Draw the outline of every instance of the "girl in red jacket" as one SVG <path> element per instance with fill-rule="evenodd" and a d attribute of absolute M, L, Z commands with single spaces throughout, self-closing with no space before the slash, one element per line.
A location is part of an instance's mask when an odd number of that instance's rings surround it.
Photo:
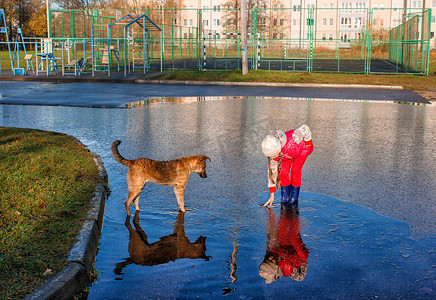
<path fill-rule="evenodd" d="M 281 186 L 281 204 L 285 206 L 288 205 L 297 205 L 301 183 L 302 168 L 307 158 L 313 151 L 312 135 L 309 126 L 304 124 L 297 129 L 285 132 L 278 130 L 272 132 L 263 139 L 262 144 L 262 150 L 264 155 L 268 157 L 268 186 L 271 194 L 264 206 L 272 205 L 274 200 L 274 196 L 277 186 Z"/>

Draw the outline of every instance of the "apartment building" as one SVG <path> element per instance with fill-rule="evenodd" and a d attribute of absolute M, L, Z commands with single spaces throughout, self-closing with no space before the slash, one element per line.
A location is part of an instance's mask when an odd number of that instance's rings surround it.
<path fill-rule="evenodd" d="M 431 26 L 430 35 L 432 48 L 436 47 L 435 33 L 436 29 L 436 0 L 259 0 L 256 7 L 266 7 L 266 9 L 257 11 L 258 28 L 262 28 L 272 39 L 305 39 L 312 32 L 314 38 L 323 41 L 342 41 L 345 46 L 349 41 L 361 39 L 366 29 L 369 24 L 373 31 L 385 31 L 402 23 L 403 14 L 420 12 L 423 7 L 432 8 Z M 181 6 L 184 10 L 181 14 L 179 24 L 190 27 L 197 27 L 197 22 L 202 22 L 202 29 L 220 35 L 239 28 L 236 24 L 229 26 L 233 21 L 228 12 L 235 6 L 235 0 L 183 0 Z M 372 16 L 368 16 L 367 8 L 372 8 Z M 197 12 L 197 8 L 201 8 L 201 18 Z M 316 8 L 310 16 L 311 8 Z M 309 21 L 313 27 L 309 29 Z"/>

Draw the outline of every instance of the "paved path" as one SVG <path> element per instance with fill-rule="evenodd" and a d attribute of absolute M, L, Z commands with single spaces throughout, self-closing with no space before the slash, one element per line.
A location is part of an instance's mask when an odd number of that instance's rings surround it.
<path fill-rule="evenodd" d="M 0 104 L 19 104 L 106 107 L 119 107 L 126 103 L 139 101 L 154 97 L 238 96 L 287 97 L 329 99 L 362 100 L 409 102 L 420 103 L 430 103 L 429 101 L 409 90 L 405 90 L 394 87 L 377 88 L 373 86 L 355 86 L 351 88 L 345 85 L 323 85 L 260 83 L 224 83 L 229 85 L 224 87 L 217 84 L 224 84 L 218 82 L 172 81 L 149 81 L 144 79 L 144 75 L 133 75 L 126 78 L 114 76 L 109 78 L 100 74 L 94 78 L 89 75 L 79 77 L 43 76 L 30 76 L 20 77 L 8 76 L 4 71 L 0 77 Z"/>

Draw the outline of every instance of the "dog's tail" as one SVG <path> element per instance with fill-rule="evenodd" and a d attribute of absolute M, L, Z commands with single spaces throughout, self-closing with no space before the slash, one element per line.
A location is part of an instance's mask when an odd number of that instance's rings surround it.
<path fill-rule="evenodd" d="M 111 148 L 112 153 L 116 161 L 124 165 L 129 166 L 130 164 L 130 160 L 126 159 L 122 157 L 118 150 L 118 145 L 122 142 L 118 140 L 117 140 L 112 143 Z"/>

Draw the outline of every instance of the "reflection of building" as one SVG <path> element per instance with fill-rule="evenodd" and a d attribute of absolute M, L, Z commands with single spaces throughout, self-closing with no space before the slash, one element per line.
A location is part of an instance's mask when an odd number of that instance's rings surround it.
<path fill-rule="evenodd" d="M 419 13 L 423 7 L 432 8 L 436 11 L 436 0 L 263 0 L 258 0 L 258 7 L 262 7 L 262 3 L 269 8 L 257 16 L 258 20 L 258 28 L 264 28 L 272 39 L 306 39 L 309 33 L 307 24 L 310 18 L 308 9 L 315 8 L 313 17 L 316 36 L 313 37 L 318 40 L 340 40 L 346 44 L 348 40 L 354 40 L 363 38 L 363 34 L 368 25 L 371 25 L 373 30 L 380 31 L 396 27 L 402 23 L 403 13 Z M 229 32 L 228 26 L 231 21 L 227 9 L 236 0 L 183 0 L 182 7 L 186 9 L 182 17 L 182 25 L 197 27 L 197 8 L 202 10 L 201 20 L 203 29 L 219 33 Z M 431 19 L 431 45 L 435 48 L 436 13 Z M 368 8 L 373 9 L 371 19 L 368 15 Z M 369 19 L 371 24 L 367 23 Z"/>

